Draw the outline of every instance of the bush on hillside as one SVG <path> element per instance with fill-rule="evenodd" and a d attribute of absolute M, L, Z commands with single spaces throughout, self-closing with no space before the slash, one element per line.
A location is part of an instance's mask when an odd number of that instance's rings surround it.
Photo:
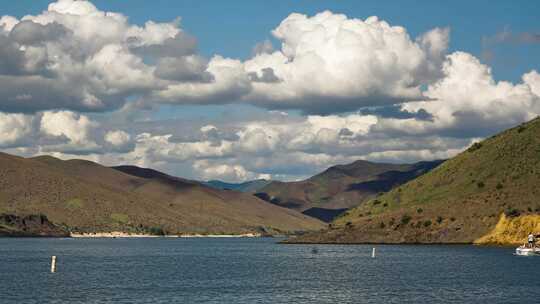
<path fill-rule="evenodd" d="M 507 217 L 516 217 L 520 215 L 520 211 L 518 209 L 509 207 L 504 212 Z"/>
<path fill-rule="evenodd" d="M 165 232 L 162 227 L 157 227 L 153 226 L 155 227 L 149 227 L 148 229 L 148 233 L 152 235 L 162 236 L 165 235 Z"/>
<path fill-rule="evenodd" d="M 472 146 L 467 149 L 468 152 L 473 152 L 481 148 L 482 147 L 482 143 L 477 142 L 472 145 Z"/>
<path fill-rule="evenodd" d="M 404 214 L 401 218 L 401 220 L 400 220 L 403 225 L 405 225 L 409 223 L 412 218 L 410 218 L 412 217 L 406 214 Z"/>

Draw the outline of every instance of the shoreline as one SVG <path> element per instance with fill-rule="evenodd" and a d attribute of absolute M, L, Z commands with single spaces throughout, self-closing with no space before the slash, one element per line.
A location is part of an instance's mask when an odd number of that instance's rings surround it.
<path fill-rule="evenodd" d="M 169 235 L 162 235 L 140 234 L 135 233 L 113 232 L 97 232 L 95 233 L 71 233 L 68 237 L 75 238 L 247 238 L 262 237 L 262 235 L 253 233 L 237 234 L 191 234 Z"/>
<path fill-rule="evenodd" d="M 347 246 L 363 245 L 384 246 L 390 246 L 394 245 L 411 246 L 467 246 L 490 247 L 509 247 L 520 246 L 520 244 L 506 243 L 507 244 L 497 243 L 485 243 L 463 242 L 433 242 L 429 243 L 417 242 L 356 242 L 346 242 L 342 243 L 332 242 L 293 242 L 285 240 L 278 242 L 278 244 L 285 245 L 324 245 Z"/>

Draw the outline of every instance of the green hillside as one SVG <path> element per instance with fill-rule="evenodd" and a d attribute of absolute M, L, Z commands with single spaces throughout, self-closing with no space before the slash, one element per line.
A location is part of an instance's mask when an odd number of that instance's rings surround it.
<path fill-rule="evenodd" d="M 323 233 L 310 235 L 293 241 L 302 242 L 359 243 L 366 242 L 384 242 L 391 243 L 402 242 L 417 243 L 459 242 L 471 243 L 492 232 L 498 222 L 502 219 L 501 214 L 517 219 L 521 216 L 540 214 L 540 117 L 475 144 L 468 149 L 430 172 L 388 192 L 348 212 L 333 222 L 331 229 Z M 521 242 L 520 237 L 516 236 L 513 242 Z"/>

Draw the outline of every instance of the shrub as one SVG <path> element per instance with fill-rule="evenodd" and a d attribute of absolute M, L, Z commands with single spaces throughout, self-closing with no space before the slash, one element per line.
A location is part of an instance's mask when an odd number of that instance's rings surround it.
<path fill-rule="evenodd" d="M 423 227 L 427 227 L 431 226 L 432 223 L 431 220 L 426 220 L 427 221 L 424 221 L 423 225 L 425 226 Z"/>
<path fill-rule="evenodd" d="M 520 211 L 518 209 L 509 207 L 504 212 L 506 216 L 511 217 L 516 217 L 520 215 Z"/>
<path fill-rule="evenodd" d="M 473 152 L 481 148 L 482 147 L 482 143 L 477 142 L 472 145 L 472 146 L 467 149 L 468 152 Z"/>
<path fill-rule="evenodd" d="M 503 185 L 500 183 L 499 182 L 496 186 L 496 190 L 497 189 L 499 190 L 503 188 Z"/>
<path fill-rule="evenodd" d="M 418 212 L 419 214 L 423 212 L 423 209 L 422 208 L 418 208 L 417 210 L 417 214 Z"/>
<path fill-rule="evenodd" d="M 436 221 L 439 225 L 443 220 L 444 219 L 440 216 L 437 216 Z"/>
<path fill-rule="evenodd" d="M 125 224 L 129 222 L 129 218 L 127 214 L 119 213 L 112 213 L 110 216 L 110 217 L 112 220 L 121 224 Z"/>
<path fill-rule="evenodd" d="M 83 207 L 84 203 L 82 199 L 78 198 L 74 198 L 69 200 L 66 202 L 67 207 L 71 209 L 79 209 Z"/>
<path fill-rule="evenodd" d="M 524 126 L 519 126 L 518 131 L 518 133 L 520 133 L 526 130 L 526 127 Z"/>
<path fill-rule="evenodd" d="M 380 226 L 381 229 L 384 229 L 386 226 L 384 222 L 381 222 L 379 226 Z"/>
<path fill-rule="evenodd" d="M 400 222 L 404 225 L 408 224 L 412 218 L 410 218 L 412 217 L 406 214 L 404 214 L 401 218 Z"/>
<path fill-rule="evenodd" d="M 162 236 L 165 235 L 165 232 L 162 227 L 157 227 L 156 226 L 148 228 L 148 233 L 152 235 Z"/>
<path fill-rule="evenodd" d="M 374 206 L 382 203 L 380 202 L 382 201 L 380 201 L 376 199 L 373 201 L 373 204 Z"/>
<path fill-rule="evenodd" d="M 387 207 L 388 205 L 388 203 L 384 203 L 383 206 L 383 207 Z"/>
<path fill-rule="evenodd" d="M 353 226 L 352 222 L 348 221 L 347 223 L 346 221 L 346 226 L 347 228 L 351 228 Z"/>
<path fill-rule="evenodd" d="M 477 187 L 480 188 L 482 188 L 486 185 L 484 183 L 480 181 L 480 182 L 477 183 Z"/>
<path fill-rule="evenodd" d="M 453 222 L 457 219 L 455 217 L 451 217 L 450 220 L 451 221 Z"/>

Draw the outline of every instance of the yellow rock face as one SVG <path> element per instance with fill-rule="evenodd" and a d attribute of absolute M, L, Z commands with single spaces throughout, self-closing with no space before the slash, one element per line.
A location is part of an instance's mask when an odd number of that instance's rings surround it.
<path fill-rule="evenodd" d="M 540 234 L 540 215 L 527 215 L 515 217 L 506 217 L 504 213 L 501 216 L 499 221 L 494 229 L 474 242 L 476 244 L 495 244 L 499 245 L 522 244 L 527 242 L 527 238 L 530 233 Z"/>

